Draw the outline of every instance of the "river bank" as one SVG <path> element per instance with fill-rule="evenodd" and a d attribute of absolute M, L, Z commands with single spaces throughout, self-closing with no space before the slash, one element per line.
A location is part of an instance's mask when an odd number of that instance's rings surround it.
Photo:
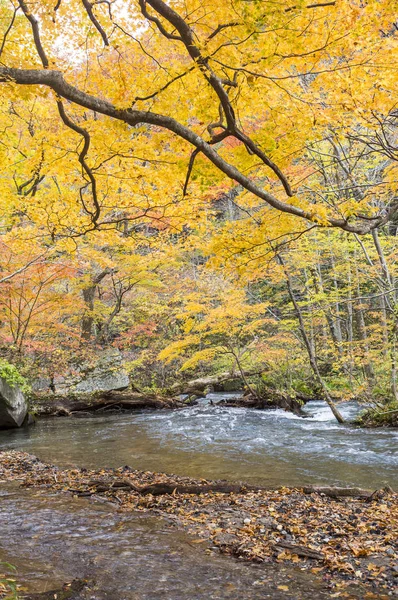
<path fill-rule="evenodd" d="M 278 490 L 250 489 L 235 484 L 221 492 L 223 483 L 134 470 L 130 468 L 91 470 L 82 468 L 64 469 L 45 463 L 26 453 L 2 451 L 0 455 L 0 480 L 5 481 L 17 481 L 23 486 L 67 493 L 80 498 L 84 497 L 114 503 L 120 511 L 139 511 L 164 517 L 176 526 L 188 531 L 198 539 L 198 544 L 209 544 L 223 553 L 258 563 L 291 564 L 320 575 L 342 593 L 350 586 L 361 586 L 363 593 L 375 593 L 387 598 L 395 591 L 398 573 L 396 542 L 398 538 L 398 495 L 390 490 L 381 490 L 371 495 L 354 497 L 350 496 L 334 498 L 320 493 L 306 493 L 301 489 L 283 488 Z"/>
<path fill-rule="evenodd" d="M 366 428 L 382 428 L 380 427 L 398 428 L 398 402 L 394 401 L 380 407 L 380 405 L 368 408 L 359 414 L 355 422 L 361 427 Z"/>

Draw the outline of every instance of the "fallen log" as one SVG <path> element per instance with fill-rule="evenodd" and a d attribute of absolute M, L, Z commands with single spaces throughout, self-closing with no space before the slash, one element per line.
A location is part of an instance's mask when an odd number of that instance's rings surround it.
<path fill-rule="evenodd" d="M 345 487 L 323 486 L 308 486 L 303 488 L 303 492 L 306 494 L 310 494 L 314 493 L 321 494 L 333 498 L 349 497 L 356 498 L 370 498 L 374 492 L 364 489 L 352 487 Z"/>
<path fill-rule="evenodd" d="M 154 409 L 177 408 L 181 408 L 185 406 L 183 402 L 178 398 L 168 397 L 152 394 L 147 394 L 126 390 L 128 391 L 121 391 L 95 392 L 90 394 L 48 395 L 43 396 L 37 394 L 33 397 L 32 401 L 39 416 L 69 416 L 75 413 L 92 413 L 110 410 L 122 409 L 126 410 L 143 409 L 149 408 Z"/>
<path fill-rule="evenodd" d="M 302 409 L 302 402 L 295 396 L 279 391 L 270 388 L 262 387 L 261 391 L 261 395 L 255 395 L 250 393 L 240 398 L 234 398 L 226 400 L 221 400 L 219 404 L 226 406 L 240 407 L 245 408 L 252 408 L 260 410 L 281 408 L 286 411 L 292 412 L 299 416 L 306 416 Z"/>
<path fill-rule="evenodd" d="M 201 485 L 179 485 L 159 483 L 146 486 L 140 489 L 139 492 L 144 495 L 151 494 L 156 496 L 160 495 L 175 494 L 189 494 L 193 495 L 211 493 L 221 493 L 225 494 L 232 493 L 244 493 L 248 491 L 260 491 L 260 488 L 253 486 L 245 486 L 242 484 L 229 484 L 229 483 Z"/>
<path fill-rule="evenodd" d="M 155 496 L 164 495 L 187 494 L 193 495 L 211 493 L 221 493 L 225 494 L 232 493 L 259 492 L 265 489 L 257 486 L 245 485 L 241 483 L 216 482 L 209 484 L 189 484 L 167 483 L 163 482 L 150 484 L 145 486 L 138 486 L 126 479 L 110 482 L 93 480 L 86 483 L 89 489 L 79 490 L 70 488 L 69 491 L 80 496 L 84 496 L 118 490 L 129 490 L 144 495 L 150 494 Z"/>

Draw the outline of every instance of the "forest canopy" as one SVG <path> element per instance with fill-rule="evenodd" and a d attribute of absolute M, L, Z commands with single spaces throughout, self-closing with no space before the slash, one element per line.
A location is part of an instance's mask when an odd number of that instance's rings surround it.
<path fill-rule="evenodd" d="M 397 157 L 397 26 L 394 4 L 388 1 L 269 2 L 260 0 L 181 1 L 145 0 L 0 0 L 0 76 L 2 100 L 0 111 L 2 182 L 0 201 L 0 329 L 2 353 L 32 364 L 54 377 L 75 353 L 87 351 L 87 345 L 115 345 L 128 355 L 132 373 L 150 385 L 168 386 L 177 374 L 196 369 L 254 368 L 267 374 L 278 387 L 315 388 L 328 397 L 331 388 L 346 396 L 365 390 L 380 398 L 396 398 L 396 299 Z"/>
<path fill-rule="evenodd" d="M 374 188 L 361 190 L 361 182 L 337 201 L 331 194 L 318 198 L 311 154 L 323 140 L 338 146 L 342 139 L 375 136 L 365 144 L 371 157 L 378 143 L 386 153 L 394 114 L 396 66 L 393 51 L 396 42 L 393 5 L 389 2 L 327 2 L 319 4 L 251 2 L 178 2 L 167 4 L 161 0 L 92 2 L 1 2 L 2 39 L 0 76 L 2 81 L 4 126 L 7 130 L 6 159 L 19 163 L 13 184 L 25 194 L 34 192 L 44 178 L 36 202 L 53 236 L 97 229 L 123 219 L 144 218 L 146 209 L 172 217 L 206 190 L 232 185 L 231 179 L 264 204 L 315 223 L 340 227 L 346 231 L 366 232 L 391 218 L 395 209 L 384 197 L 389 181 L 375 200 Z M 65 218 L 60 210 L 51 209 L 57 196 L 76 213 Z M 70 184 L 80 185 L 78 203 Z"/>

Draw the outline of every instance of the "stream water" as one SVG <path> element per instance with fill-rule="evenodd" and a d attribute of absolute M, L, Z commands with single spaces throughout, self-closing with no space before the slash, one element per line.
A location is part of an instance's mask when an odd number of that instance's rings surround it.
<path fill-rule="evenodd" d="M 0 561 L 12 562 L 17 567 L 17 576 L 32 593 L 60 588 L 63 582 L 78 578 L 85 578 L 93 582 L 93 589 L 86 597 L 91 600 L 259 600 L 264 598 L 305 600 L 311 596 L 320 600 L 330 597 L 326 585 L 315 576 L 295 568 L 267 564 L 259 565 L 249 564 L 215 554 L 207 554 L 202 544 L 196 544 L 192 538 L 167 526 L 163 520 L 140 514 L 119 513 L 112 507 L 84 500 L 73 500 L 62 495 L 52 496 L 48 492 L 18 489 L 14 486 L 4 485 L 0 487 Z M 281 585 L 289 589 L 282 591 L 277 588 Z"/>
<path fill-rule="evenodd" d="M 309 403 L 306 408 L 309 418 L 304 419 L 281 410 L 261 411 L 210 405 L 210 400 L 216 402 L 229 394 L 210 394 L 194 408 L 177 411 L 142 411 L 128 414 L 42 420 L 30 428 L 0 432 L 0 448 L 13 448 L 29 452 L 44 460 L 64 466 L 78 465 L 90 468 L 115 467 L 126 465 L 139 469 L 166 472 L 196 477 L 247 481 L 271 486 L 313 483 L 336 483 L 374 488 L 388 484 L 398 488 L 398 431 L 390 429 L 359 429 L 349 425 L 338 425 L 326 404 L 320 401 Z M 347 403 L 340 409 L 347 419 L 352 418 L 359 408 L 354 404 Z"/>
<path fill-rule="evenodd" d="M 268 485 L 291 485 L 315 482 L 343 483 L 375 488 L 387 483 L 398 488 L 398 432 L 391 430 L 360 430 L 349 425 L 341 426 L 334 422 L 329 410 L 321 401 L 307 405 L 308 419 L 303 419 L 282 411 L 259 411 L 210 405 L 226 395 L 212 394 L 194 408 L 180 411 L 144 411 L 127 414 L 41 420 L 31 428 L 0 432 L 0 449 L 17 449 L 32 453 L 44 460 L 64 466 L 114 467 L 126 464 L 136 468 L 210 478 L 222 478 L 258 482 Z M 256 600 L 262 598 L 285 599 L 330 598 L 330 594 L 323 583 L 314 576 L 291 567 L 264 565 L 251 565 L 216 555 L 207 555 L 202 545 L 172 528 L 164 521 L 139 514 L 118 513 L 113 507 L 34 490 L 20 490 L 16 485 L 0 484 L 0 559 L 16 565 L 19 577 L 30 591 L 45 591 L 75 577 L 92 579 L 96 582 L 89 598 L 93 600 L 156 600 L 235 599 Z M 341 410 L 346 417 L 352 417 L 358 409 L 355 405 L 347 404 Z"/>

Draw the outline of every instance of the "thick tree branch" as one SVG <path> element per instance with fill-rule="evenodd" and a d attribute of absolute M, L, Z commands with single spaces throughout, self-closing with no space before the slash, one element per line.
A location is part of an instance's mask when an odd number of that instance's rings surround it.
<path fill-rule="evenodd" d="M 179 32 L 181 40 L 190 56 L 200 68 L 209 83 L 219 98 L 226 121 L 226 129 L 229 135 L 235 137 L 244 143 L 247 150 L 256 155 L 267 166 L 272 170 L 281 182 L 287 195 L 291 197 L 293 193 L 286 177 L 273 161 L 269 159 L 265 153 L 247 136 L 239 129 L 237 125 L 234 111 L 227 91 L 224 87 L 237 87 L 236 81 L 225 80 L 220 78 L 213 70 L 209 63 L 209 59 L 203 55 L 195 41 L 194 33 L 190 27 L 183 18 L 162 0 L 147 0 L 148 4 L 160 15 L 170 23 Z M 232 26 L 237 25 L 237 23 L 233 23 L 222 27 Z"/>
<path fill-rule="evenodd" d="M 144 123 L 167 129 L 197 148 L 222 172 L 230 178 L 277 210 L 306 219 L 313 222 L 317 222 L 316 209 L 313 213 L 280 200 L 270 193 L 262 189 L 253 181 L 224 159 L 201 137 L 194 132 L 171 117 L 151 112 L 131 109 L 118 109 L 109 101 L 90 95 L 67 83 L 61 72 L 53 70 L 31 70 L 0 67 L 0 83 L 15 83 L 21 85 L 43 85 L 49 87 L 60 96 L 80 106 L 121 121 L 132 126 Z M 387 215 L 383 215 L 371 222 L 362 222 L 350 223 L 347 219 L 330 217 L 326 226 L 338 227 L 344 230 L 361 234 L 367 233 L 388 221 Z"/>
<path fill-rule="evenodd" d="M 216 74 L 209 65 L 208 59 L 202 55 L 200 50 L 195 41 L 194 34 L 190 27 L 180 15 L 171 8 L 162 0 L 148 0 L 148 4 L 161 16 L 169 22 L 180 34 L 178 39 L 184 44 L 189 55 L 199 67 L 218 96 L 222 105 L 228 127 L 232 130 L 235 128 L 235 116 L 227 93 L 220 78 Z M 234 85 L 233 82 L 228 82 Z"/>

